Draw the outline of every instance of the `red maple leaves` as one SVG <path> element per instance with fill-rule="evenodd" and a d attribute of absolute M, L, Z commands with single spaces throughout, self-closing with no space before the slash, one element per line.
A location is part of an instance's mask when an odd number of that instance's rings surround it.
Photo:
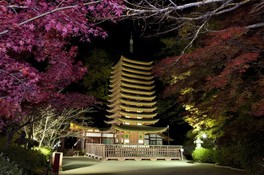
<path fill-rule="evenodd" d="M 59 1 L 34 0 L 20 1 L 9 1 L 5 0 L 0 2 L 0 64 L 0 115 L 2 119 L 20 115 L 23 110 L 23 104 L 31 105 L 33 104 L 46 103 L 50 101 L 54 102 L 54 98 L 67 98 L 64 94 L 60 93 L 62 90 L 73 82 L 79 81 L 85 73 L 86 69 L 81 62 L 75 60 L 78 50 L 77 46 L 72 46 L 70 42 L 70 38 L 74 37 L 78 38 L 82 41 L 90 41 L 90 38 L 96 36 L 106 37 L 106 32 L 95 23 L 99 20 L 106 19 L 113 20 L 121 14 L 122 2 L 118 0 L 88 1 L 77 0 Z M 90 102 L 95 102 L 94 98 L 81 98 L 91 101 L 83 104 L 90 104 Z M 39 62 L 43 64 L 40 70 L 38 66 Z"/>
<path fill-rule="evenodd" d="M 255 65 L 261 64 L 261 48 L 262 46 L 259 40 L 255 40 L 252 34 L 248 34 L 246 28 L 238 27 L 232 27 L 218 32 L 214 32 L 208 35 L 204 41 L 205 45 L 201 48 L 199 48 L 190 53 L 170 58 L 165 58 L 158 64 L 154 68 L 156 76 L 162 77 L 167 83 L 162 96 L 167 97 L 172 94 L 177 95 L 179 100 L 183 103 L 194 104 L 202 111 L 206 111 L 211 116 L 219 116 L 228 111 L 236 111 L 240 110 L 247 114 L 247 115 L 252 114 L 256 116 L 261 116 L 263 113 L 262 104 L 263 94 L 251 92 L 259 92 L 261 88 L 256 85 L 258 81 L 262 81 L 261 68 Z M 255 72 L 259 72 L 253 79 L 249 77 Z M 188 71 L 190 71 L 190 76 L 182 76 Z M 183 93 L 189 89 L 193 90 L 188 93 Z M 210 96 L 210 92 L 214 92 L 216 93 Z M 176 81 L 172 81 L 173 78 L 178 80 Z M 256 37 L 259 33 L 255 33 Z M 246 108 L 242 110 L 239 108 Z M 246 96 L 245 94 L 250 94 Z"/>

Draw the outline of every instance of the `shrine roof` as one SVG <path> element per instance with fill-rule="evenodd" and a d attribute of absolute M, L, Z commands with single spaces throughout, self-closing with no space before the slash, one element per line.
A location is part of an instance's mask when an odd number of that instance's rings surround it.
<path fill-rule="evenodd" d="M 112 125 L 112 129 L 119 130 L 119 131 L 132 132 L 136 132 L 153 133 L 161 133 L 166 131 L 167 129 L 167 127 L 154 127 L 150 126 L 138 125 L 122 125 L 116 126 L 118 125 Z"/>

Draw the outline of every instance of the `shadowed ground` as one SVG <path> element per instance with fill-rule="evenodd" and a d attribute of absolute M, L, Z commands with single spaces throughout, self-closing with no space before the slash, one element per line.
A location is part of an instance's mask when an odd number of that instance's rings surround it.
<path fill-rule="evenodd" d="M 58 174 L 63 175 L 150 175 L 210 175 L 243 175 L 247 174 L 243 171 L 240 171 L 222 167 L 218 167 L 214 165 L 209 164 L 189 163 L 186 161 L 166 161 L 162 160 L 156 161 L 134 161 L 130 160 L 126 161 L 107 161 L 105 162 L 91 159 L 84 157 L 64 157 L 63 162 L 63 171 Z"/>

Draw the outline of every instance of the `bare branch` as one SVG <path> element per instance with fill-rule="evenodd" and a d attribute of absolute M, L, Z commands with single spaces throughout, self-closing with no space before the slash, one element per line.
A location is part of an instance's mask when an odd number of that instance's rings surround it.
<path fill-rule="evenodd" d="M 182 55 L 183 55 L 186 49 L 192 46 L 193 43 L 198 36 L 198 34 L 199 34 L 201 30 L 207 22 L 208 21 L 204 21 L 204 22 L 197 30 L 194 36 L 187 46 L 184 48 L 181 54 Z"/>
<path fill-rule="evenodd" d="M 178 26 L 180 26 L 187 21 L 191 21 L 199 24 L 203 23 L 203 21 L 208 20 L 212 17 L 218 15 L 225 13 L 230 12 L 247 3 L 251 0 L 242 0 L 238 1 L 228 0 L 200 0 L 196 2 L 181 4 L 177 5 L 177 1 L 170 0 L 166 1 L 160 0 L 153 1 L 151 0 L 137 1 L 133 1 L 125 0 L 126 5 L 123 10 L 126 12 L 121 18 L 125 19 L 130 18 L 135 19 L 147 21 L 146 22 L 148 26 L 152 26 L 150 31 L 144 31 L 147 33 L 156 33 L 149 36 L 153 36 L 167 33 L 182 28 Z M 194 12 L 188 9 L 195 8 L 205 7 L 202 12 L 196 11 Z"/>
<path fill-rule="evenodd" d="M 73 132 L 69 130 L 69 124 L 76 119 L 82 120 L 82 125 L 86 125 L 83 123 L 85 123 L 84 119 L 88 120 L 87 116 L 86 118 L 82 117 L 83 114 L 88 112 L 92 112 L 92 109 L 89 108 L 85 109 L 66 109 L 60 113 L 59 114 L 53 109 L 50 106 L 45 109 L 42 109 L 40 113 L 40 118 L 38 114 L 35 115 L 39 118 L 39 120 L 35 120 L 34 125 L 34 131 L 33 135 L 36 140 L 40 142 L 39 146 L 47 146 L 52 148 L 54 146 L 55 142 L 59 140 L 62 137 L 75 136 L 80 133 L 73 133 Z"/>
<path fill-rule="evenodd" d="M 253 24 L 246 27 L 247 29 L 251 29 L 255 28 L 262 27 L 264 26 L 264 22 L 260 22 L 262 23 Z"/>
<path fill-rule="evenodd" d="M 133 15 L 131 16 L 140 15 L 146 13 L 156 13 L 158 11 L 159 13 L 163 13 L 167 11 L 177 11 L 187 9 L 193 7 L 197 7 L 209 4 L 221 2 L 225 2 L 225 0 L 202 0 L 204 1 L 200 1 L 186 4 L 182 5 L 179 5 L 179 6 L 174 3 L 173 6 L 169 6 L 162 8 L 154 8 L 150 9 L 145 7 L 147 6 L 140 6 L 133 4 L 134 7 L 138 7 L 139 8 L 134 8 L 126 6 L 124 10 L 128 11 L 129 13 L 126 15 Z M 125 1 L 125 2 L 131 5 L 133 3 L 131 3 L 126 0 Z M 248 1 L 250 0 L 245 0 Z"/>

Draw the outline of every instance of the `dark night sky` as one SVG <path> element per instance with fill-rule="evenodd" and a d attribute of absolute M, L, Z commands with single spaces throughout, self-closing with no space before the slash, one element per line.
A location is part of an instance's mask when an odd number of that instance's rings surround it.
<path fill-rule="evenodd" d="M 143 36 L 142 37 L 142 33 L 138 31 L 138 30 L 132 22 L 124 21 L 117 24 L 105 24 L 104 28 L 108 33 L 108 37 L 105 39 L 101 39 L 97 38 L 92 41 L 92 45 L 102 48 L 108 51 L 113 54 L 114 58 L 115 56 L 118 61 L 121 55 L 134 59 L 138 60 L 151 61 L 155 59 L 154 56 L 155 52 L 157 52 L 161 46 L 161 44 L 158 37 L 154 38 L 147 38 Z M 131 32 L 133 36 L 134 47 L 133 52 L 133 56 L 129 51 L 129 41 L 131 36 Z"/>

